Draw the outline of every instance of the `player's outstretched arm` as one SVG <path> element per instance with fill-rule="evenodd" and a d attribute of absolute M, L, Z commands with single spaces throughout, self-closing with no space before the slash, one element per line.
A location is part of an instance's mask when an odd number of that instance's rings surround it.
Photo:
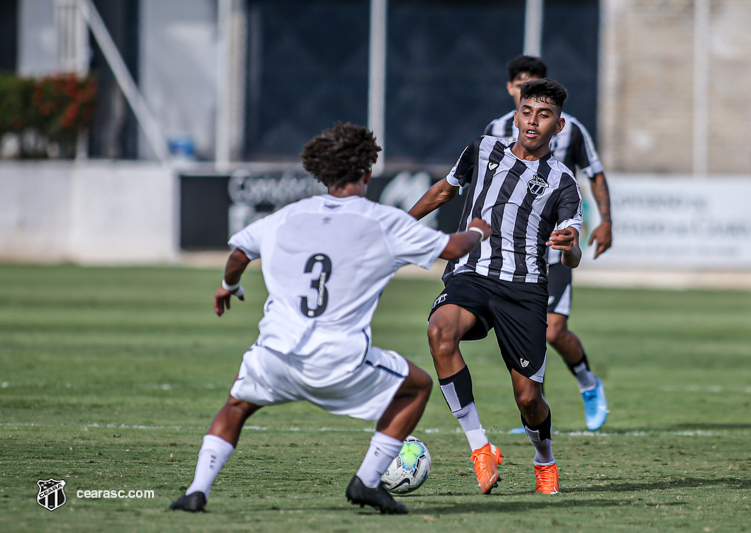
<path fill-rule="evenodd" d="M 571 226 L 561 230 L 554 230 L 551 234 L 550 238 L 546 244 L 553 249 L 562 251 L 561 263 L 568 268 L 576 268 L 580 262 L 582 253 L 578 243 L 579 232 Z"/>
<path fill-rule="evenodd" d="M 590 181 L 591 189 L 592 193 L 596 200 L 600 214 L 601 222 L 599 226 L 592 231 L 589 241 L 590 247 L 596 240 L 597 246 L 594 258 L 596 258 L 610 248 L 612 244 L 612 225 L 610 209 L 610 198 L 608 185 L 603 172 L 594 175 Z"/>
<path fill-rule="evenodd" d="M 432 186 L 418 201 L 408 212 L 412 216 L 419 220 L 439 207 L 455 197 L 459 188 L 452 185 L 444 178 Z"/>
<path fill-rule="evenodd" d="M 230 310 L 230 299 L 233 294 L 241 300 L 244 300 L 244 290 L 240 283 L 241 277 L 250 261 L 246 254 L 238 249 L 233 250 L 228 258 L 225 268 L 224 278 L 220 287 L 216 290 L 214 298 L 214 308 L 215 312 L 218 316 L 222 316 L 225 310 Z"/>
<path fill-rule="evenodd" d="M 471 252 L 478 244 L 491 236 L 491 228 L 485 221 L 479 218 L 474 218 L 470 223 L 467 231 L 459 232 L 450 235 L 450 240 L 446 247 L 440 256 L 442 259 L 453 260 L 458 259 Z"/>

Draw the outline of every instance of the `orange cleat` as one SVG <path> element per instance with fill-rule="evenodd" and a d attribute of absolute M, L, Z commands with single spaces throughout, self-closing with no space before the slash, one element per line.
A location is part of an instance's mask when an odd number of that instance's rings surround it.
<path fill-rule="evenodd" d="M 536 484 L 535 492 L 550 495 L 559 493 L 559 471 L 557 466 L 554 462 L 552 465 L 534 465 Z"/>
<path fill-rule="evenodd" d="M 482 492 L 488 495 L 494 487 L 496 487 L 499 480 L 498 465 L 502 464 L 502 459 L 503 455 L 497 447 L 489 443 L 479 449 L 473 451 L 471 455 L 471 460 L 474 464 L 477 479 Z"/>

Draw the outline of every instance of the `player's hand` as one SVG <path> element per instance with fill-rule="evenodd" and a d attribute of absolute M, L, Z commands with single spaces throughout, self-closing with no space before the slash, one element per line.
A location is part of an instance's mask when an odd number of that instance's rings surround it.
<path fill-rule="evenodd" d="M 226 290 L 221 286 L 215 291 L 214 302 L 214 311 L 218 316 L 222 316 L 225 310 L 230 310 L 230 302 L 232 295 L 235 295 L 239 300 L 244 301 L 244 290 L 242 286 L 239 287 L 232 292 Z"/>
<path fill-rule="evenodd" d="M 479 217 L 475 217 L 468 225 L 468 229 L 471 227 L 476 227 L 482 231 L 484 235 L 483 241 L 487 239 L 491 236 L 492 232 L 491 227 L 488 223 Z"/>
<path fill-rule="evenodd" d="M 546 244 L 553 249 L 565 252 L 571 251 L 576 242 L 576 233 L 570 228 L 566 228 L 562 230 L 554 230 Z"/>
<path fill-rule="evenodd" d="M 612 246 L 612 224 L 609 222 L 604 222 L 593 231 L 592 232 L 588 243 L 590 247 L 594 241 L 598 242 L 594 257 L 595 259 L 607 250 Z"/>

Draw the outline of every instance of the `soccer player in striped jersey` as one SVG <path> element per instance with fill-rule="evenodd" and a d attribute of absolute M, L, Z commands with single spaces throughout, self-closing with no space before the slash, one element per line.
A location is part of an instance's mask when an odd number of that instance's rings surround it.
<path fill-rule="evenodd" d="M 424 226 L 401 210 L 364 199 L 379 148 L 371 132 L 359 126 L 338 123 L 307 143 L 302 154 L 303 167 L 328 187 L 328 193 L 296 202 L 249 225 L 231 237 L 229 244 L 234 246 L 226 264 L 224 278 L 214 297 L 214 311 L 221 317 L 229 308 L 232 295 L 244 300 L 240 279 L 251 260 L 262 258 L 263 277 L 269 294 L 259 326 L 259 337 L 245 355 L 227 401 L 215 417 L 199 451 L 193 483 L 169 509 L 196 512 L 204 511 L 212 483 L 234 450 L 246 419 L 263 407 L 304 400 L 332 413 L 378 422 L 365 458 L 344 493 L 351 504 L 370 505 L 385 514 L 407 514 L 407 507 L 394 499 L 383 486 L 381 477 L 421 417 L 433 386 L 430 375 L 397 353 L 373 346 L 370 323 L 381 293 L 399 267 L 411 263 L 428 269 L 437 258 L 457 259 L 467 254 L 490 235 L 490 226 L 481 219 L 471 221 L 464 232 L 449 235 Z"/>
<path fill-rule="evenodd" d="M 578 266 L 581 256 L 578 237 L 582 222 L 582 203 L 578 184 L 567 168 L 551 156 L 549 140 L 565 126 L 560 112 L 568 94 L 561 85 L 551 80 L 537 80 L 523 86 L 520 106 L 514 120 L 521 133 L 517 142 L 508 146 L 493 136 L 482 136 L 466 148 L 448 175 L 429 189 L 409 212 L 419 219 L 454 198 L 460 188 L 466 189 L 466 202 L 460 225 L 463 230 L 474 217 L 480 217 L 491 225 L 492 235 L 470 254 L 448 264 L 444 276 L 445 288 L 435 301 L 429 319 L 428 338 L 441 390 L 449 407 L 464 431 L 472 451 L 471 458 L 481 490 L 488 495 L 498 482 L 498 467 L 504 455 L 487 439 L 474 402 L 471 375 L 459 348 L 460 341 L 484 338 L 494 328 L 504 362 L 510 373 L 514 395 L 526 432 L 535 448 L 534 467 L 537 493 L 554 494 L 559 491 L 558 471 L 552 449 L 550 409 L 542 394 L 546 357 L 547 268 L 545 254 L 547 247 L 561 252 L 561 261 L 570 268 Z"/>
<path fill-rule="evenodd" d="M 562 357 L 576 379 L 585 406 L 585 422 L 587 429 L 594 431 L 600 429 L 606 421 L 608 410 L 602 382 L 591 372 L 586 354 L 578 336 L 568 329 L 568 317 L 571 309 L 572 289 L 572 271 L 560 263 L 560 254 L 551 249 L 548 256 L 549 270 L 548 277 L 547 340 Z M 612 241 L 609 189 L 598 155 L 591 137 L 583 125 L 571 115 L 562 112 L 565 123 L 564 128 L 551 139 L 551 149 L 552 155 L 570 169 L 578 169 L 589 177 L 592 193 L 597 203 L 601 221 L 600 225 L 592 231 L 588 245 L 597 242 L 595 258 L 610 248 Z M 521 86 L 528 81 L 545 78 L 547 74 L 547 65 L 538 57 L 522 55 L 509 62 L 507 89 L 518 109 Z M 518 136 L 518 130 L 514 124 L 514 110 L 491 122 L 485 129 L 485 134 L 501 138 L 507 144 L 515 141 Z M 524 433 L 524 428 L 514 428 L 511 433 Z"/>

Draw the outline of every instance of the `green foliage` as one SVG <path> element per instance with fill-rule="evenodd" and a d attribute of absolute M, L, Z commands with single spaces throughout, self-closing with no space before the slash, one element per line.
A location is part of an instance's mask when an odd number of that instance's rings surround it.
<path fill-rule="evenodd" d="M 224 400 L 243 353 L 254 340 L 265 292 L 258 270 L 245 274 L 248 302 L 233 301 L 232 310 L 220 319 L 213 315 L 211 300 L 222 270 L 163 268 L 96 268 L 0 265 L 0 530 L 5 531 L 184 531 L 335 532 L 403 530 L 433 532 L 480 531 L 750 531 L 751 468 L 749 403 L 751 399 L 751 294 L 738 292 L 576 289 L 571 327 L 582 339 L 595 372 L 603 378 L 612 413 L 602 432 L 586 433 L 580 396 L 566 367 L 551 350 L 545 391 L 553 412 L 554 449 L 561 472 L 561 495 L 546 497 L 533 494 L 532 449 L 526 437 L 506 433 L 519 422 L 507 375 L 493 338 L 463 346 L 472 372 L 477 403 L 491 439 L 505 453 L 501 484 L 489 497 L 476 489 L 468 447 L 436 387 L 415 435 L 427 444 L 434 460 L 430 480 L 416 492 L 401 498 L 412 510 L 407 517 L 384 517 L 346 504 L 343 490 L 366 450 L 373 424 L 328 414 L 302 403 L 260 410 L 248 423 L 237 449 L 217 480 L 205 515 L 169 512 L 166 508 L 190 482 L 202 436 Z M 374 344 L 397 350 L 433 373 L 425 335 L 427 309 L 440 288 L 438 281 L 397 278 L 384 293 L 374 323 Z M 68 503 L 52 513 L 36 505 L 37 479 L 66 479 Z M 87 499 L 77 497 L 77 490 L 155 490 L 155 499 Z"/>
<path fill-rule="evenodd" d="M 14 74 L 0 73 L 0 138 L 7 134 L 16 135 L 19 141 L 21 158 L 47 158 L 53 150 L 64 156 L 71 156 L 74 152 L 75 143 L 78 135 L 87 129 L 93 117 L 97 89 L 96 80 L 92 77 L 80 78 L 73 74 L 28 78 L 20 77 Z"/>

